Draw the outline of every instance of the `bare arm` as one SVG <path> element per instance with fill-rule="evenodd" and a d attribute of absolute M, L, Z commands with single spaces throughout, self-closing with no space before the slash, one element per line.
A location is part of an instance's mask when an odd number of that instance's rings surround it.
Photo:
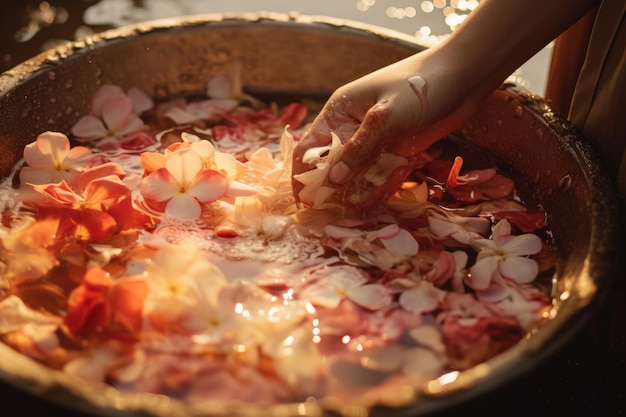
<path fill-rule="evenodd" d="M 483 0 L 460 27 L 441 44 L 374 72 L 341 87 L 333 94 L 294 151 L 293 174 L 299 174 L 312 168 L 301 162 L 305 149 L 330 143 L 330 131 L 337 134 L 345 145 L 344 156 L 330 171 L 329 179 L 331 183 L 346 184 L 369 167 L 382 151 L 404 156 L 416 155 L 436 141 L 449 133 L 474 112 L 478 105 L 518 67 L 592 8 L 599 0 Z M 294 191 L 296 198 L 302 185 L 294 180 Z"/>

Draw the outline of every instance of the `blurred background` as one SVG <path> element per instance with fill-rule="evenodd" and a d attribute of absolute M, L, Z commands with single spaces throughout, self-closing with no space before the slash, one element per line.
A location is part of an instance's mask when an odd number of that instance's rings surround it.
<path fill-rule="evenodd" d="M 301 14 L 329 16 L 363 22 L 384 27 L 416 36 L 419 42 L 427 46 L 440 41 L 458 26 L 471 10 L 479 4 L 479 0 L 52 0 L 46 1 L 3 0 L 2 13 L 0 17 L 0 73 L 51 47 L 111 28 L 148 20 L 185 15 L 211 13 L 268 11 L 285 13 L 296 12 Z M 512 75 L 511 79 L 540 95 L 544 94 L 547 74 L 552 48 L 548 45 Z"/>

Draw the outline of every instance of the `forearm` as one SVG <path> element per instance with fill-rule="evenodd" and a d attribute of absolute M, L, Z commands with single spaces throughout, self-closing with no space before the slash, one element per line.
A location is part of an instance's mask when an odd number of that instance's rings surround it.
<path fill-rule="evenodd" d="M 462 78 L 467 99 L 479 101 L 490 93 L 508 76 L 543 47 L 579 19 L 600 0 L 483 0 L 477 9 L 472 12 L 466 20 L 446 41 L 434 48 L 431 64 L 436 67 L 445 67 L 454 72 L 453 76 Z"/>

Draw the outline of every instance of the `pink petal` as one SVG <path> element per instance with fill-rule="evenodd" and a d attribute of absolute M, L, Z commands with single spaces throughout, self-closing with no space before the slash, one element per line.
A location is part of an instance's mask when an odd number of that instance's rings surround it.
<path fill-rule="evenodd" d="M 64 161 L 64 165 L 68 168 L 81 168 L 86 165 L 93 155 L 90 150 L 90 149 L 84 146 L 74 146 L 70 150 L 65 157 Z"/>
<path fill-rule="evenodd" d="M 51 199 L 57 203 L 63 205 L 69 203 L 82 202 L 82 198 L 72 191 L 69 186 L 65 181 L 60 182 L 62 183 L 56 184 L 33 185 L 34 190 Z"/>
<path fill-rule="evenodd" d="M 83 190 L 88 186 L 88 184 L 97 179 L 114 175 L 121 178 L 125 176 L 125 172 L 120 165 L 114 162 L 109 162 L 102 164 L 86 170 L 81 173 L 78 183 L 80 189 Z"/>
<path fill-rule="evenodd" d="M 130 100 L 132 105 L 132 109 L 135 114 L 140 114 L 152 108 L 154 104 L 152 99 L 144 92 L 140 89 L 136 87 L 133 87 L 129 89 L 127 94 Z"/>
<path fill-rule="evenodd" d="M 507 257 L 500 262 L 499 270 L 502 275 L 519 283 L 523 284 L 532 282 L 536 277 L 538 273 L 538 263 L 532 259 L 520 257 Z"/>
<path fill-rule="evenodd" d="M 429 228 L 436 236 L 441 237 L 447 237 L 457 233 L 459 229 L 459 225 L 455 223 L 443 220 L 433 216 L 429 216 L 428 219 Z"/>
<path fill-rule="evenodd" d="M 167 201 L 168 200 L 179 194 L 179 186 L 166 168 L 160 168 L 143 179 L 140 187 L 140 191 L 144 198 L 157 202 Z"/>
<path fill-rule="evenodd" d="M 408 231 L 404 229 L 400 229 L 395 235 L 389 238 L 381 238 L 381 241 L 386 249 L 393 253 L 410 256 L 416 255 L 419 249 L 418 243 L 414 237 Z"/>
<path fill-rule="evenodd" d="M 470 269 L 470 275 L 467 279 L 467 284 L 472 288 L 476 290 L 484 290 L 488 288 L 498 268 L 501 258 L 497 256 L 488 256 L 477 261 Z"/>
<path fill-rule="evenodd" d="M 128 122 L 130 116 L 132 111 L 132 106 L 129 99 L 124 95 L 115 95 L 105 99 L 102 104 L 102 119 L 108 128 L 108 130 L 116 132 L 123 129 Z"/>
<path fill-rule="evenodd" d="M 128 187 L 116 176 L 110 176 L 106 177 L 100 178 L 89 183 L 83 194 L 84 197 L 87 202 L 94 203 L 103 202 L 110 199 L 118 200 L 121 197 L 129 192 Z"/>
<path fill-rule="evenodd" d="M 361 306 L 371 310 L 377 310 L 391 304 L 392 300 L 392 296 L 387 288 L 378 284 L 369 284 L 356 287 L 349 291 L 348 296 L 352 301 Z"/>
<path fill-rule="evenodd" d="M 202 170 L 198 172 L 190 183 L 186 193 L 196 198 L 197 200 L 205 203 L 215 201 L 224 195 L 228 189 L 228 180 L 223 175 L 216 171 L 212 170 Z"/>
<path fill-rule="evenodd" d="M 421 282 L 420 284 L 402 293 L 399 299 L 399 304 L 406 310 L 418 315 L 427 312 L 433 311 L 439 304 L 439 297 L 433 286 L 429 283 Z"/>
<path fill-rule="evenodd" d="M 116 136 L 124 136 L 129 134 L 138 132 L 144 129 L 145 126 L 143 122 L 139 117 L 134 115 L 130 115 L 126 122 L 124 126 L 116 131 Z"/>
<path fill-rule="evenodd" d="M 199 120 L 199 116 L 190 112 L 185 109 L 182 109 L 177 107 L 173 107 L 169 109 L 164 113 L 165 117 L 169 118 L 177 124 L 186 124 L 191 123 L 197 120 Z"/>
<path fill-rule="evenodd" d="M 169 216 L 183 220 L 193 220 L 198 218 L 201 213 L 201 207 L 196 199 L 187 193 L 179 194 L 172 198 L 166 205 L 165 214 Z"/>
<path fill-rule="evenodd" d="M 525 234 L 523 235 L 515 236 L 515 237 L 502 246 L 502 250 L 506 253 L 510 255 L 531 255 L 539 253 L 543 247 L 541 239 L 537 235 L 533 234 Z"/>
<path fill-rule="evenodd" d="M 103 112 L 104 102 L 109 98 L 115 96 L 124 96 L 124 92 L 120 86 L 114 85 L 103 85 L 95 92 L 92 100 L 91 107 L 92 114 L 98 117 L 102 117 Z"/>
<path fill-rule="evenodd" d="M 102 138 L 106 136 L 107 132 L 106 128 L 100 119 L 90 115 L 82 117 L 72 128 L 72 133 L 79 139 L 83 139 L 90 140 L 95 139 Z"/>
<path fill-rule="evenodd" d="M 360 237 L 363 233 L 361 230 L 357 229 L 336 226 L 334 225 L 327 225 L 324 230 L 326 235 L 335 239 L 341 240 L 346 238 L 355 237 Z"/>

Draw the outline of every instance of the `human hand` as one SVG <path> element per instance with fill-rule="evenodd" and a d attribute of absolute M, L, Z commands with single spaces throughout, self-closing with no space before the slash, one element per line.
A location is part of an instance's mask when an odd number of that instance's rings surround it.
<path fill-rule="evenodd" d="M 307 150 L 331 144 L 331 133 L 335 134 L 344 145 L 341 157 L 328 168 L 324 186 L 334 188 L 336 192 L 332 199 L 347 205 L 364 208 L 379 204 L 387 200 L 397 189 L 412 169 L 412 161 L 435 141 L 449 133 L 467 111 L 458 111 L 462 98 L 462 88 L 453 86 L 458 80 L 448 78 L 445 71 L 438 71 L 429 59 L 428 52 L 423 52 L 374 72 L 343 86 L 335 91 L 294 150 L 292 171 L 294 176 L 293 187 L 296 198 L 309 206 L 313 205 L 309 198 L 302 194 L 303 185 L 298 179 L 304 173 L 316 167 L 302 160 Z"/>

